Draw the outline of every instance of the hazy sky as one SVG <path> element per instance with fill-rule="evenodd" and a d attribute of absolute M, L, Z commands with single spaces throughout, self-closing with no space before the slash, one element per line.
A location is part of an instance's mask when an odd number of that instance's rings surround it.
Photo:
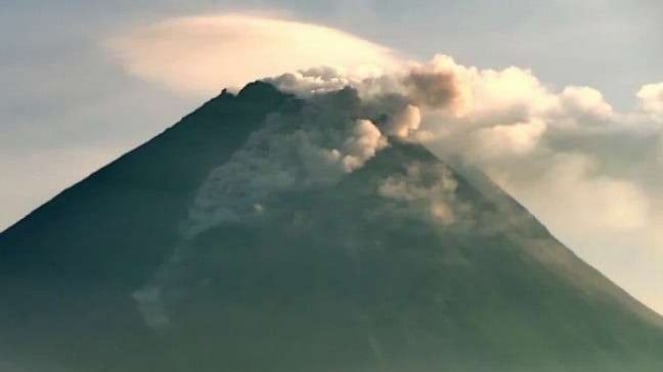
<path fill-rule="evenodd" d="M 208 92 L 186 93 L 130 72 L 110 44 L 136 30 L 176 17 L 237 12 L 290 19 L 332 27 L 389 48 L 406 58 L 428 61 L 436 52 L 450 55 L 461 65 L 500 69 L 513 65 L 532 70 L 536 77 L 554 92 L 568 85 L 595 87 L 616 110 L 629 110 L 637 105 L 636 92 L 645 84 L 663 82 L 663 27 L 660 23 L 663 5 L 659 0 L 512 1 L 480 0 L 454 1 L 411 0 L 407 1 L 333 0 L 243 1 L 240 8 L 235 1 L 125 0 L 94 2 L 75 0 L 24 1 L 0 0 L 0 126 L 0 229 L 5 228 L 49 198 L 112 159 L 163 130 L 210 97 Z M 561 215 L 550 212 L 555 206 L 535 200 L 533 185 L 528 189 L 516 182 L 513 187 L 527 205 L 575 251 L 660 312 L 663 306 L 663 247 L 649 245 L 633 238 L 634 231 L 609 237 L 614 244 L 606 248 L 598 232 L 583 237 L 559 221 Z M 615 149 L 614 163 L 628 163 L 631 152 L 619 152 L 636 144 L 612 140 L 599 144 L 602 153 Z M 598 185 L 621 190 L 626 186 L 599 178 Z M 649 230 L 656 229 L 656 218 L 644 222 Z M 597 182 L 582 185 L 591 193 Z M 660 186 L 660 177 L 649 185 Z M 663 206 L 659 199 L 650 208 Z M 575 139 L 564 142 L 573 148 Z M 663 174 L 660 167 L 649 171 Z"/>

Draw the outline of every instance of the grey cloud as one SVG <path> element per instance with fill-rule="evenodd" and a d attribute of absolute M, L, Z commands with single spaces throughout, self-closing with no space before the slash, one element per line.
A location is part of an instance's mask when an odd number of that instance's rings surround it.
<path fill-rule="evenodd" d="M 443 108 L 453 103 L 458 97 L 459 91 L 455 77 L 452 73 L 444 72 L 437 72 L 419 71 L 413 70 L 403 80 L 404 85 L 409 91 L 409 95 L 415 103 L 432 108 Z"/>

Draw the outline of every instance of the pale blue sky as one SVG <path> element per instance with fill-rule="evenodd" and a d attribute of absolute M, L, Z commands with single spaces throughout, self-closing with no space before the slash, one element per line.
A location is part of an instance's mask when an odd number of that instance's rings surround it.
<path fill-rule="evenodd" d="M 498 1 L 494 0 L 441 1 L 425 0 L 284 0 L 254 0 L 238 1 L 124 0 L 97 2 L 77 0 L 0 0 L 0 176 L 0 231 L 60 191 L 114 158 L 171 125 L 202 102 L 199 98 L 179 95 L 126 74 L 103 46 L 106 40 L 131 28 L 175 16 L 244 11 L 278 13 L 299 20 L 334 27 L 392 48 L 414 58 L 426 60 L 436 53 L 449 54 L 461 63 L 486 68 L 502 68 L 512 65 L 533 69 L 539 79 L 556 87 L 572 84 L 596 87 L 617 109 L 634 106 L 634 94 L 642 84 L 663 81 L 663 2 L 656 0 L 619 1 L 615 0 L 554 0 L 546 2 L 529 0 Z M 615 268 L 624 255 L 612 253 L 602 255 L 595 263 L 604 268 L 614 267 L 610 275 L 619 282 L 620 272 Z M 652 291 L 652 278 L 643 274 L 629 274 L 628 283 L 633 288 L 638 283 Z M 571 246 L 582 254 L 582 247 Z"/>

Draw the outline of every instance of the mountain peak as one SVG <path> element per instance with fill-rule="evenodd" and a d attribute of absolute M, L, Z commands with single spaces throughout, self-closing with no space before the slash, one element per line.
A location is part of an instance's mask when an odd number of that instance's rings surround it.
<path fill-rule="evenodd" d="M 278 101 L 283 99 L 284 94 L 277 89 L 274 85 L 260 80 L 258 80 L 248 84 L 238 92 L 238 97 L 244 100 L 265 103 Z"/>

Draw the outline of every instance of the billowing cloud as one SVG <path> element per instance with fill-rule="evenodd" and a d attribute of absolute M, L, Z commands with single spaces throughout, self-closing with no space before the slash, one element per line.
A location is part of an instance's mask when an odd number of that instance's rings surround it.
<path fill-rule="evenodd" d="M 387 145 L 387 141 L 379 129 L 370 120 L 364 119 L 356 121 L 352 134 L 344 142 L 343 147 L 343 154 L 336 149 L 334 153 L 338 154 L 341 161 L 346 172 L 350 172 L 361 167 L 366 161 L 374 156 L 378 150 L 382 149 Z"/>
<path fill-rule="evenodd" d="M 182 17 L 140 27 L 109 41 L 109 47 L 129 73 L 162 84 L 180 93 L 189 93 L 207 96 L 217 93 L 224 87 L 241 87 L 246 83 L 261 78 L 314 67 L 326 66 L 341 70 L 348 76 L 369 76 L 383 73 L 385 69 L 395 68 L 399 64 L 392 50 L 331 28 L 299 22 L 234 14 L 230 15 Z"/>
<path fill-rule="evenodd" d="M 422 69 L 414 69 L 405 76 L 404 83 L 408 90 L 408 94 L 416 104 L 433 108 L 446 107 L 452 101 L 458 97 L 458 93 L 456 90 L 458 86 L 455 82 L 455 75 L 450 71 L 430 71 L 424 68 Z"/>
<path fill-rule="evenodd" d="M 399 112 L 398 112 L 389 118 L 386 129 L 387 133 L 402 138 L 407 138 L 418 130 L 421 124 L 421 113 L 419 107 L 409 104 L 408 104 Z"/>
<path fill-rule="evenodd" d="M 556 90 L 538 80 L 531 71 L 514 67 L 498 70 L 486 70 L 459 65 L 448 57 L 436 57 L 429 65 L 443 64 L 445 70 L 454 72 L 461 103 L 454 111 L 422 111 L 422 128 L 427 134 L 425 144 L 445 158 L 459 158 L 478 167 L 537 216 L 558 237 L 582 256 L 632 293 L 652 306 L 661 287 L 650 285 L 650 280 L 663 280 L 660 268 L 663 262 L 663 231 L 660 227 L 663 220 L 663 83 L 645 85 L 637 92 L 638 106 L 626 112 L 615 111 L 599 91 L 590 87 L 572 86 Z M 634 266 L 624 267 L 625 259 L 634 262 Z M 646 272 L 650 274 L 646 279 L 637 272 Z"/>
<path fill-rule="evenodd" d="M 560 107 L 559 110 L 563 113 L 571 114 L 575 117 L 585 118 L 608 119 L 614 114 L 612 107 L 605 101 L 603 96 L 598 90 L 588 87 L 579 87 L 572 86 L 564 88 L 558 98 Z"/>
<path fill-rule="evenodd" d="M 648 85 L 640 90 L 641 107 L 625 113 L 615 112 L 598 91 L 588 87 L 567 87 L 557 92 L 542 84 L 528 71 L 512 67 L 502 71 L 482 70 L 471 67 L 455 66 L 450 69 L 458 72 L 460 84 L 465 84 L 466 97 L 464 110 L 459 114 L 434 114 L 426 116 L 424 127 L 436 135 L 428 144 L 442 154 L 458 156 L 478 166 L 528 207 L 548 225 L 575 241 L 585 240 L 590 229 L 596 234 L 640 231 L 654 238 L 659 229 L 655 224 L 656 205 L 663 195 L 663 178 L 660 174 L 661 166 L 656 160 L 660 145 L 658 140 L 663 132 L 663 119 L 648 115 L 657 111 L 658 84 Z M 502 90 L 502 98 L 496 93 Z"/>
<path fill-rule="evenodd" d="M 645 85 L 637 93 L 639 105 L 626 113 L 615 110 L 598 90 L 584 86 L 571 86 L 555 89 L 541 82 L 530 70 L 513 67 L 497 70 L 460 65 L 449 56 L 436 56 L 428 63 L 413 63 L 391 75 L 356 80 L 333 74 L 318 78 L 308 70 L 305 74 L 286 74 L 271 81 L 285 89 L 302 94 L 328 90 L 341 81 L 356 87 L 364 99 L 383 111 L 395 108 L 418 125 L 406 126 L 409 140 L 420 140 L 445 159 L 459 159 L 478 167 L 529 209 L 559 237 L 587 259 L 642 299 L 652 298 L 651 287 L 626 279 L 634 275 L 622 268 L 620 260 L 606 260 L 601 257 L 619 256 L 624 249 L 637 256 L 651 250 L 663 251 L 663 235 L 660 225 L 663 217 L 663 83 Z M 382 188 L 383 195 L 403 198 L 417 194 L 418 189 L 410 187 L 408 183 L 391 181 Z M 640 260 L 641 269 L 657 261 Z M 407 105 L 413 110 L 409 114 L 401 108 Z M 451 214 L 440 213 L 448 222 Z M 440 211 L 452 211 L 443 207 Z"/>
<path fill-rule="evenodd" d="M 646 112 L 650 113 L 655 114 L 663 115 L 663 82 L 655 84 L 649 84 L 645 85 L 638 91 L 637 96 L 640 100 L 642 109 Z"/>

